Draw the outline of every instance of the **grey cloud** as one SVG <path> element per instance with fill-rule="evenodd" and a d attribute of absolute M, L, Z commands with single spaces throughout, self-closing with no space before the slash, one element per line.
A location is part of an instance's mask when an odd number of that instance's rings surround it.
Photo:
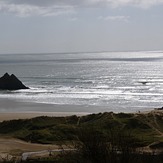
<path fill-rule="evenodd" d="M 130 17 L 128 16 L 123 16 L 117 15 L 119 16 L 105 16 L 107 17 L 102 16 L 98 17 L 99 20 L 103 20 L 108 21 L 108 20 L 113 21 L 122 21 L 127 22 L 128 21 Z"/>
<path fill-rule="evenodd" d="M 118 0 L 114 1 L 110 0 L 114 3 L 112 3 L 114 7 L 121 6 L 134 6 L 142 8 L 150 8 L 150 7 L 163 4 L 163 0 Z"/>
<path fill-rule="evenodd" d="M 13 3 L 18 5 L 21 4 L 28 5 L 32 5 L 42 7 L 51 7 L 56 5 L 59 6 L 57 5 L 62 6 L 79 6 L 84 4 L 85 2 L 85 0 L 5 0 L 9 2 L 9 3 Z"/>
<path fill-rule="evenodd" d="M 115 8 L 121 6 L 134 6 L 144 8 L 148 8 L 152 6 L 157 5 L 163 4 L 163 0 L 1 0 L 0 3 L 0 12 L 9 13 L 14 13 L 19 16 L 39 15 L 46 16 L 53 16 L 64 14 L 69 14 L 74 12 L 76 8 L 83 7 L 110 7 Z"/>
<path fill-rule="evenodd" d="M 128 5 L 133 6 L 138 6 L 145 7 L 150 6 L 148 7 L 155 5 L 163 4 L 163 0 L 1 0 L 8 3 L 9 4 L 15 4 L 19 5 L 21 4 L 26 5 L 30 5 L 46 7 L 50 7 L 54 5 L 65 6 L 75 6 L 79 7 L 84 6 L 100 6 L 104 5 L 111 6 L 124 6 Z"/>
<path fill-rule="evenodd" d="M 0 1 L 0 12 L 7 13 L 13 13 L 17 15 L 17 16 L 24 17 L 34 15 L 51 16 L 55 16 L 63 14 L 69 14 L 74 12 L 73 6 L 67 5 L 63 5 L 52 2 L 53 1 L 48 0 L 46 0 L 50 2 L 43 3 L 43 1 L 42 0 L 38 1 L 36 0 L 34 4 L 33 1 L 27 0 L 29 1 L 24 0 L 20 1 L 21 0 L 8 0 L 4 1 Z"/>

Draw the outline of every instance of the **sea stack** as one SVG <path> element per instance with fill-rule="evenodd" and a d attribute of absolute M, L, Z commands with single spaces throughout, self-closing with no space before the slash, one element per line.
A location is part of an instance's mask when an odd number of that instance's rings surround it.
<path fill-rule="evenodd" d="M 26 89 L 30 89 L 24 85 L 14 74 L 10 75 L 7 73 L 5 73 L 0 79 L 0 90 L 13 90 Z"/>

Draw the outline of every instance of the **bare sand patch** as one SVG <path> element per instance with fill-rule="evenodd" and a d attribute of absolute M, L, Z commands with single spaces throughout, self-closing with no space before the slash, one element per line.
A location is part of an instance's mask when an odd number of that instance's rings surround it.
<path fill-rule="evenodd" d="M 0 161 L 4 161 L 15 160 L 15 159 L 20 161 L 22 157 L 22 153 L 27 152 L 31 152 L 47 150 L 47 151 L 52 150 L 58 149 L 61 147 L 57 145 L 45 145 L 33 143 L 26 142 L 24 141 L 9 137 L 0 137 Z"/>
<path fill-rule="evenodd" d="M 27 142 L 13 138 L 5 137 L 0 137 L 0 153 L 9 153 L 15 151 L 25 152 L 26 151 L 37 151 L 42 150 L 57 149 L 60 147 L 56 145 L 47 145 L 32 143 Z"/>

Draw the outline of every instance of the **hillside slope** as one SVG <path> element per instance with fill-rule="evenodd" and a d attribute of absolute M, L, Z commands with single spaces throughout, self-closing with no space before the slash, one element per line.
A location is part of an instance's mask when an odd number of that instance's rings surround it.
<path fill-rule="evenodd" d="M 127 114 L 125 113 L 120 113 L 116 114 L 112 112 L 107 113 L 92 114 L 85 116 L 79 117 L 75 116 L 63 117 L 49 117 L 45 116 L 28 119 L 23 120 L 23 119 L 18 120 L 4 121 L 0 123 L 0 135 L 10 136 L 21 139 L 27 141 L 40 143 L 45 144 L 49 144 L 58 142 L 77 141 L 79 135 L 83 129 L 89 131 L 93 128 L 94 129 L 99 132 L 106 137 L 108 137 L 112 134 L 113 135 L 123 133 L 123 135 L 129 135 L 137 141 L 140 146 L 145 146 L 157 141 L 163 142 L 163 111 L 152 111 L 148 113 Z"/>

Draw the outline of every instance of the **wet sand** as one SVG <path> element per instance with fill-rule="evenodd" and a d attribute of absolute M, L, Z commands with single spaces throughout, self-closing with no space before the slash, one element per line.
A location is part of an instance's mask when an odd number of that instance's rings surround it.
<path fill-rule="evenodd" d="M 21 119 L 30 118 L 41 116 L 67 116 L 76 115 L 80 116 L 90 114 L 87 112 L 88 108 L 89 107 L 84 106 L 80 106 L 76 105 L 77 106 L 65 105 L 47 104 L 43 103 L 39 103 L 19 101 L 14 100 L 10 99 L 6 99 L 0 98 L 0 122 L 4 121 L 5 120 Z"/>

